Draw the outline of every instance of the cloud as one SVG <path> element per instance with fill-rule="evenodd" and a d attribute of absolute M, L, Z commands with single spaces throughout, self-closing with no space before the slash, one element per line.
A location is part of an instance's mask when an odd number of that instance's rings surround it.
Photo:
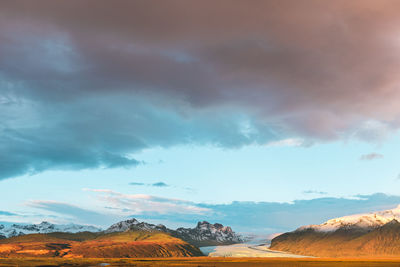
<path fill-rule="evenodd" d="M 202 207 L 212 210 L 203 216 L 189 215 L 178 215 L 170 216 L 166 214 L 162 216 L 149 214 L 139 217 L 143 219 L 161 219 L 175 221 L 190 222 L 194 224 L 197 220 L 207 220 L 232 226 L 234 230 L 245 232 L 255 232 L 267 234 L 271 233 L 291 231 L 303 225 L 314 224 L 320 224 L 330 219 L 347 215 L 370 212 L 395 208 L 400 202 L 400 196 L 393 196 L 382 194 L 375 194 L 371 195 L 361 195 L 351 198 L 345 198 L 325 197 L 308 200 L 296 200 L 291 203 L 263 202 L 250 202 L 236 201 L 226 204 L 197 204 Z"/>
<path fill-rule="evenodd" d="M 304 140 L 292 138 L 287 138 L 289 139 L 284 139 L 276 141 L 271 141 L 273 142 L 268 143 L 268 146 L 296 146 L 294 147 L 300 146 L 304 146 L 308 144 L 305 144 Z"/>
<path fill-rule="evenodd" d="M 67 215 L 62 214 L 58 214 L 50 212 L 24 211 L 20 211 L 16 213 L 10 213 L 8 212 L 4 214 L 0 214 L 0 224 L 21 223 L 39 223 L 43 221 L 46 221 L 58 224 L 72 223 L 76 223 L 78 220 Z"/>
<path fill-rule="evenodd" d="M 218 220 L 225 224 L 229 224 L 242 231 L 257 231 L 267 233 L 291 231 L 302 225 L 313 224 L 319 224 L 329 219 L 347 215 L 369 212 L 394 208 L 400 203 L 400 197 L 381 194 L 375 194 L 371 195 L 359 195 L 354 198 L 345 198 L 325 197 L 308 200 L 296 200 L 291 203 L 261 202 L 233 202 L 229 204 L 206 205 L 204 206 L 218 212 L 219 216 L 214 216 L 214 220 Z M 246 225 L 247 221 L 252 225 Z"/>
<path fill-rule="evenodd" d="M 306 190 L 302 192 L 305 194 L 315 194 L 324 195 L 328 194 L 327 192 L 314 190 Z"/>
<path fill-rule="evenodd" d="M 0 156 L 0 167 L 1 179 L 53 169 L 76 169 L 134 167 L 142 162 L 131 156 L 147 148 L 195 144 L 234 148 L 252 144 L 299 145 L 298 139 L 307 144 L 356 138 L 366 141 L 381 141 L 400 128 L 400 99 L 398 70 L 400 66 L 398 33 L 400 18 L 396 12 L 400 7 L 399 1 L 333 1 L 327 4 L 316 1 L 289 3 L 278 1 L 257 1 L 251 5 L 238 1 L 170 1 L 156 5 L 134 1 L 59 1 L 43 0 L 39 3 L 17 0 L 0 3 Z M 111 11 L 113 19 L 106 19 Z"/>
<path fill-rule="evenodd" d="M 149 183 L 145 184 L 147 183 L 134 182 L 132 182 L 128 184 L 135 186 L 144 186 L 161 187 L 168 187 L 171 186 L 163 182 Z"/>
<path fill-rule="evenodd" d="M 153 183 L 152 186 L 155 187 L 169 187 L 169 185 L 163 182 L 156 182 L 158 183 Z"/>
<path fill-rule="evenodd" d="M 65 220 L 67 215 L 70 218 L 71 222 L 88 224 L 101 225 L 109 225 L 122 217 L 112 216 L 112 214 L 101 213 L 87 209 L 81 208 L 77 206 L 63 202 L 51 201 L 33 200 L 25 204 L 30 207 L 44 210 L 61 215 L 63 215 Z"/>
<path fill-rule="evenodd" d="M 136 186 L 143 186 L 147 184 L 144 183 L 132 182 L 128 184 Z"/>
<path fill-rule="evenodd" d="M 290 203 L 268 202 L 238 201 L 222 204 L 197 203 L 179 199 L 166 198 L 142 194 L 124 194 L 107 189 L 85 189 L 85 192 L 91 192 L 97 195 L 97 206 L 102 207 L 96 211 L 61 202 L 36 200 L 25 203 L 30 207 L 49 212 L 45 214 L 28 214 L 16 216 L 12 215 L 0 215 L 2 220 L 13 221 L 17 218 L 21 222 L 29 220 L 37 222 L 47 217 L 52 221 L 66 223 L 70 222 L 97 225 L 105 228 L 118 221 L 133 217 L 144 221 L 155 222 L 162 222 L 171 227 L 187 226 L 194 225 L 199 221 L 205 220 L 231 226 L 235 231 L 268 234 L 291 231 L 303 225 L 322 223 L 330 219 L 347 215 L 391 209 L 399 205 L 400 201 L 400 196 L 387 195 L 380 193 L 369 195 L 357 195 L 347 198 L 326 197 L 304 200 L 296 200 Z"/>
<path fill-rule="evenodd" d="M 160 214 L 158 215 L 168 214 L 172 216 L 174 214 L 186 214 L 188 215 L 193 214 L 202 215 L 210 211 L 209 208 L 201 207 L 192 202 L 178 199 L 166 198 L 143 194 L 124 194 L 106 189 L 85 189 L 85 191 L 91 191 L 96 193 L 100 193 L 98 197 L 102 202 L 106 203 L 106 207 L 109 209 L 120 210 L 125 216 L 132 215 L 136 216 L 146 214 Z"/>
<path fill-rule="evenodd" d="M 380 159 L 384 158 L 384 155 L 377 153 L 369 153 L 371 154 L 367 154 L 361 155 L 360 160 L 366 160 L 368 161 L 373 160 Z"/>
<path fill-rule="evenodd" d="M 206 220 L 232 226 L 234 230 L 245 232 L 254 232 L 267 234 L 294 230 L 300 226 L 310 224 L 319 224 L 329 219 L 342 216 L 395 208 L 400 202 L 400 196 L 393 196 L 380 193 L 369 195 L 358 195 L 348 198 L 323 197 L 307 200 L 296 200 L 291 203 L 239 201 L 223 204 L 198 203 L 177 199 L 173 199 L 141 194 L 125 194 L 105 189 L 85 189 L 98 193 L 98 199 L 109 209 L 114 211 L 122 217 L 132 217 L 147 221 L 162 221 L 174 225 L 194 225 L 199 221 Z"/>
<path fill-rule="evenodd" d="M 17 216 L 17 214 L 11 212 L 5 211 L 1 211 L 0 209 L 0 215 L 7 216 Z"/>

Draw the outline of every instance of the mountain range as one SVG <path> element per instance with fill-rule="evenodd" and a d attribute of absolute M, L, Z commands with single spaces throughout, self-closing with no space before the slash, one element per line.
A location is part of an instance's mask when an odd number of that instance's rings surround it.
<path fill-rule="evenodd" d="M 358 214 L 332 219 L 325 222 L 319 225 L 309 225 L 300 227 L 292 232 L 285 233 L 274 238 L 271 242 L 271 249 L 289 252 L 302 255 L 325 257 L 391 257 L 400 255 L 400 205 L 394 209 L 363 214 Z"/>
<path fill-rule="evenodd" d="M 357 214 L 331 219 L 322 224 L 318 225 L 309 225 L 303 226 L 296 230 L 313 229 L 317 231 L 324 232 L 332 232 L 341 228 L 349 228 L 372 229 L 381 226 L 385 225 L 385 224 L 394 220 L 400 221 L 400 205 L 393 209 L 368 213 L 361 214 Z"/>
<path fill-rule="evenodd" d="M 0 225 L 0 257 L 91 257 L 95 258 L 102 257 L 118 258 L 123 257 L 178 257 L 199 256 L 203 255 L 197 246 L 221 245 L 239 243 L 244 241 L 229 227 L 217 223 L 211 224 L 205 221 L 199 222 L 195 228 L 180 228 L 173 230 L 161 224 L 157 225 L 139 221 L 135 219 L 131 219 L 114 224 L 105 230 L 96 227 L 72 224 L 64 225 L 58 225 L 45 222 L 38 224 L 20 224 Z"/>
<path fill-rule="evenodd" d="M 135 219 L 129 219 L 131 220 L 122 221 L 110 226 L 104 233 L 121 232 L 129 230 L 158 231 L 170 234 L 170 235 L 178 238 L 198 247 L 207 246 L 226 245 L 244 242 L 244 239 L 233 231 L 230 226 L 224 226 L 218 223 L 212 224 L 206 221 L 199 222 L 195 228 L 184 228 L 182 227 L 175 230 L 170 229 L 163 225 L 162 224 L 156 225 L 144 222 L 140 222 Z"/>
<path fill-rule="evenodd" d="M 216 223 L 215 224 L 211 224 L 205 221 L 199 222 L 195 228 L 184 228 L 182 227 L 175 230 L 168 228 L 162 224 L 156 225 L 144 222 L 140 222 L 135 219 L 131 219 L 119 222 L 112 225 L 104 231 L 105 234 L 109 233 L 129 231 L 157 231 L 166 233 L 199 247 L 203 246 L 224 245 L 239 243 L 243 242 L 244 240 L 241 236 L 232 231 L 231 227 Z M 0 239 L 7 238 L 29 234 L 40 234 L 59 232 L 69 233 L 88 232 L 102 232 L 102 229 L 92 226 L 74 224 L 58 225 L 47 222 L 43 222 L 38 224 L 17 224 L 15 223 L 10 225 L 0 224 Z"/>
<path fill-rule="evenodd" d="M 15 223 L 11 224 L 0 224 L 0 239 L 4 238 L 8 238 L 22 235 L 31 234 L 43 233 L 62 232 L 74 233 L 81 232 L 98 232 L 102 230 L 100 228 L 92 226 L 73 224 L 67 224 L 63 225 L 59 224 L 53 224 L 45 221 L 38 224 L 19 224 Z"/>

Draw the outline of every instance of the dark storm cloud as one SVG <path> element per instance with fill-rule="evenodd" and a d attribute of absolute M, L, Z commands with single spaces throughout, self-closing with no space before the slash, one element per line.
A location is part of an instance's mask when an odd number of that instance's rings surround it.
<path fill-rule="evenodd" d="M 148 147 L 167 147 L 182 144 L 211 144 L 226 147 L 238 147 L 249 144 L 260 144 L 292 137 L 302 138 L 311 141 L 356 138 L 369 141 L 382 139 L 399 127 L 400 110 L 399 106 L 400 92 L 397 88 L 400 53 L 398 1 L 253 1 L 251 5 L 245 1 L 161 1 L 156 4 L 148 1 L 101 0 L 65 1 L 24 1 L 17 0 L 0 2 L 0 179 L 51 169 L 72 169 L 122 167 L 135 166 L 141 162 L 130 155 Z"/>

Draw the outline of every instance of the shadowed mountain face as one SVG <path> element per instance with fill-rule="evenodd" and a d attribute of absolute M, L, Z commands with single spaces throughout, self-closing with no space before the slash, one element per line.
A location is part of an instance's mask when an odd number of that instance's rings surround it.
<path fill-rule="evenodd" d="M 271 242 L 271 249 L 289 252 L 302 255 L 326 257 L 391 257 L 395 256 L 400 257 L 400 223 L 394 219 L 393 220 L 381 226 L 371 227 L 363 227 L 347 225 L 339 228 L 333 231 L 321 231 L 311 228 L 301 228 L 293 232 L 286 233 L 274 238 Z"/>
<path fill-rule="evenodd" d="M 213 224 L 203 221 L 204 222 L 199 222 L 195 228 L 178 228 L 176 231 L 172 231 L 172 235 L 184 240 L 193 245 L 200 247 L 205 246 L 228 245 L 233 244 L 240 243 L 244 242 L 243 238 L 237 234 L 228 226 L 224 226 L 218 223 Z"/>
<path fill-rule="evenodd" d="M 69 257 L 73 258 L 77 257 L 90 258 L 114 258 L 137 257 L 182 257 L 201 256 L 203 255 L 200 250 L 184 241 L 161 232 L 129 231 L 124 232 L 106 233 L 93 233 L 89 232 L 73 233 L 32 234 L 9 238 L 0 240 L 0 257 Z"/>

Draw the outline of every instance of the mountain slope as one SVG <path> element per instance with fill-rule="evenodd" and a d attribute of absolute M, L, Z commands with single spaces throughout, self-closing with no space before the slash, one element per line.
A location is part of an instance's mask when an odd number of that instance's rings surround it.
<path fill-rule="evenodd" d="M 62 232 L 73 233 L 89 231 L 90 232 L 98 232 L 102 229 L 92 226 L 80 225 L 75 224 L 71 224 L 61 225 L 53 224 L 44 221 L 39 224 L 12 224 L 10 225 L 0 224 L 0 238 L 6 238 L 23 235 L 27 234 L 42 233 Z"/>
<path fill-rule="evenodd" d="M 271 242 L 271 249 L 289 252 L 297 254 L 312 256 L 337 257 L 400 257 L 400 223 L 396 220 L 398 208 L 381 212 L 348 216 L 330 220 L 320 225 L 302 226 L 295 231 L 283 234 L 275 238 Z"/>
<path fill-rule="evenodd" d="M 199 247 L 204 246 L 225 245 L 239 243 L 243 242 L 243 239 L 238 235 L 228 226 L 224 226 L 221 224 L 211 224 L 205 221 L 199 222 L 195 228 L 179 228 L 175 230 L 170 229 L 161 224 L 157 225 L 137 221 L 136 219 L 129 219 L 131 220 L 122 221 L 112 225 L 104 232 L 106 233 L 121 232 L 129 230 L 137 230 L 155 232 L 153 231 L 166 233 L 183 240 L 191 244 Z"/>
<path fill-rule="evenodd" d="M 377 227 L 382 226 L 391 221 L 395 219 L 395 220 L 400 221 L 400 205 L 395 208 L 390 210 L 380 211 L 362 214 L 357 214 L 336 218 L 329 220 L 323 224 L 317 225 L 309 225 L 300 227 L 299 230 L 304 229 L 313 229 L 317 231 L 328 232 L 336 231 L 337 229 L 345 227 L 355 227 L 363 229 L 372 229 Z"/>
<path fill-rule="evenodd" d="M 78 233 L 69 233 L 31 234 L 0 240 L 0 257 L 68 257 L 101 258 L 147 257 L 181 257 L 202 256 L 201 250 L 179 239 L 164 233 L 159 232 L 137 231 L 124 231 L 126 232 L 104 233 L 90 233 L 86 232 Z"/>
<path fill-rule="evenodd" d="M 105 233 L 122 232 L 129 230 L 133 230 L 152 231 L 157 231 L 168 232 L 172 230 L 168 229 L 163 225 L 162 224 L 156 225 L 144 222 L 140 222 L 137 220 L 133 218 L 134 219 L 131 219 L 119 222 L 112 225 L 107 229 L 104 231 Z"/>
<path fill-rule="evenodd" d="M 205 221 L 199 222 L 195 228 L 179 228 L 175 231 L 172 232 L 172 235 L 177 237 L 187 242 L 199 247 L 206 246 L 227 245 L 239 243 L 243 242 L 242 238 L 234 232 L 232 231 L 231 227 L 216 223 L 215 224 L 211 224 Z"/>

